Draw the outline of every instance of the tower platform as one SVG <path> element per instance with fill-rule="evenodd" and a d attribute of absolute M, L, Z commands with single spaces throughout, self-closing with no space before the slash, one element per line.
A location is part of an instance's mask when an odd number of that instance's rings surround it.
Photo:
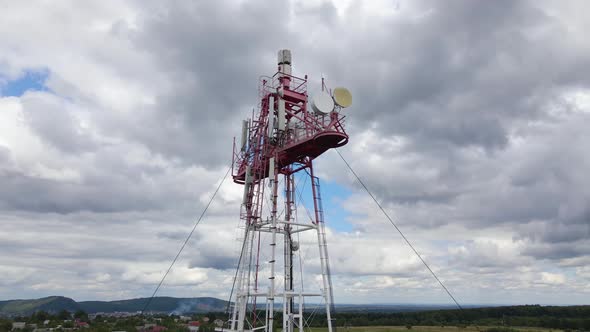
<path fill-rule="evenodd" d="M 309 137 L 298 137 L 294 139 L 285 147 L 276 149 L 278 166 L 281 168 L 302 161 L 306 158 L 314 159 L 330 149 L 343 146 L 348 143 L 349 138 L 347 134 L 341 131 L 335 130 L 322 130 L 311 134 Z M 245 167 L 240 167 L 237 172 L 233 177 L 234 182 L 242 184 L 245 182 L 246 164 L 241 164 Z M 260 180 L 269 176 L 269 158 L 264 158 L 265 162 L 264 169 L 265 169 L 264 176 L 255 180 Z M 274 154 L 274 150 L 268 154 Z"/>

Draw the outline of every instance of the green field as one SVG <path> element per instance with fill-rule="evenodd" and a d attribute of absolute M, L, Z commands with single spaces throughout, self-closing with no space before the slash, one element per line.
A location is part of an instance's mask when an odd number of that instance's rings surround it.
<path fill-rule="evenodd" d="M 412 326 L 411 330 L 405 326 L 368 326 L 364 327 L 338 327 L 338 332 L 483 332 L 494 327 L 488 326 L 484 326 L 480 327 L 474 326 L 461 327 L 451 326 L 447 326 L 443 327 L 439 326 Z M 534 328 L 522 327 L 510 328 L 514 331 L 525 332 L 560 332 L 563 330 L 555 329 Z M 311 332 L 328 332 L 328 328 L 311 328 Z M 310 329 L 306 329 L 307 332 Z"/>

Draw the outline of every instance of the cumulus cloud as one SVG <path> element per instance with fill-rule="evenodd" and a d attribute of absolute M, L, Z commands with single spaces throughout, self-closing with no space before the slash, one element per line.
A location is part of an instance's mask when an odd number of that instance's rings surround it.
<path fill-rule="evenodd" d="M 590 96 L 590 48 L 585 41 L 588 22 L 578 14 L 588 10 L 585 2 L 558 3 L 541 1 L 473 2 L 400 1 L 396 3 L 345 1 L 235 1 L 158 3 L 132 1 L 89 4 L 14 3 L 0 13 L 0 84 L 4 87 L 33 69 L 47 73 L 43 91 L 29 91 L 20 96 L 0 96 L 0 246 L 4 254 L 0 259 L 0 291 L 7 298 L 36 297 L 58 293 L 80 299 L 111 299 L 149 295 L 229 165 L 233 136 L 239 134 L 240 119 L 249 116 L 256 103 L 256 86 L 259 75 L 274 73 L 276 50 L 287 47 L 293 50 L 295 73 L 310 74 L 310 89 L 317 89 L 322 73 L 330 85 L 345 85 L 353 91 L 355 103 L 346 113 L 351 141 L 341 151 L 442 279 L 464 302 L 497 303 L 580 303 L 587 301 L 590 227 L 589 154 Z M 318 175 L 348 191 L 347 197 L 329 201 L 345 214 L 344 220 L 329 220 L 328 236 L 338 302 L 449 301 L 335 155 L 328 152 L 316 162 Z M 170 295 L 228 296 L 244 230 L 238 228 L 241 186 L 226 181 L 162 291 Z M 310 283 L 317 282 L 319 269 L 313 237 L 301 236 L 301 255 Z M 299 205 L 298 216 L 307 222 L 304 204 Z"/>

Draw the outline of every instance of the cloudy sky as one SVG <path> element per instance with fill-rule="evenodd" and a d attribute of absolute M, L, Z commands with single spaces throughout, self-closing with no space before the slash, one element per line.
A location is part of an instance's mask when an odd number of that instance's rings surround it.
<path fill-rule="evenodd" d="M 340 150 L 461 303 L 495 303 L 588 304 L 590 285 L 590 59 L 588 4 L 584 1 L 314 1 L 310 0 L 252 1 L 0 1 L 0 265 L 0 300 L 62 295 L 79 300 L 101 299 L 108 300 L 149 296 L 230 164 L 232 137 L 239 135 L 241 122 L 257 103 L 257 77 L 275 73 L 277 49 L 288 48 L 293 52 L 295 74 L 310 76 L 310 89 L 317 89 L 322 74 L 332 86 L 346 85 L 354 95 L 354 106 L 346 111 L 350 143 Z M 317 173 L 321 176 L 336 299 L 340 303 L 452 303 L 389 224 L 332 150 L 316 161 Z M 227 299 L 239 250 L 239 208 L 242 187 L 227 180 L 159 294 L 175 296 L 214 296 Z M 317 284 L 317 267 L 309 263 L 310 285 Z M 312 261 L 314 251 L 305 252 Z"/>

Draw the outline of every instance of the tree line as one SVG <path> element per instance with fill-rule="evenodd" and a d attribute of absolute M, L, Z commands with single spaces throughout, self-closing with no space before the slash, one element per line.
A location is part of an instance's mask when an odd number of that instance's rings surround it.
<path fill-rule="evenodd" d="M 333 314 L 336 326 L 464 326 L 471 325 L 484 326 L 535 327 L 579 330 L 590 331 L 590 306 L 554 306 L 525 305 L 517 306 L 494 307 L 428 311 L 395 313 L 387 312 L 350 312 Z M 312 321 L 312 326 L 326 326 L 326 321 L 325 315 L 319 315 Z"/>

